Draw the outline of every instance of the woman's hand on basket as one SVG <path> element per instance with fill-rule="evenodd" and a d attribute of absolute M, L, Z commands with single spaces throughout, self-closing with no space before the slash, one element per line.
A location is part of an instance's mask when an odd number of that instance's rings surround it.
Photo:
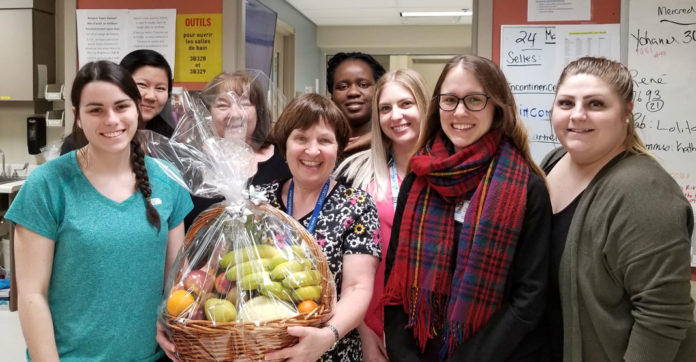
<path fill-rule="evenodd" d="M 165 353 L 172 361 L 176 362 L 180 362 L 176 355 L 176 347 L 169 338 L 166 333 L 164 329 L 158 321 L 157 326 L 157 331 L 156 340 Z"/>
<path fill-rule="evenodd" d="M 298 337 L 299 341 L 296 345 L 280 350 L 268 353 L 264 356 L 266 360 L 286 360 L 290 362 L 297 362 L 316 361 L 334 344 L 335 338 L 332 331 L 326 328 L 320 328 L 296 326 L 287 327 L 288 334 Z"/>

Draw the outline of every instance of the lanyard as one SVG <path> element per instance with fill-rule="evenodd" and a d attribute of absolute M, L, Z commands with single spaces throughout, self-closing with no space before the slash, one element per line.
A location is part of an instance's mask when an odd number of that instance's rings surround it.
<path fill-rule="evenodd" d="M 320 212 L 329 190 L 330 182 L 330 177 L 326 182 L 321 191 L 314 208 L 309 224 L 307 228 L 310 234 L 314 232 L 318 218 Z M 294 182 L 295 181 L 291 180 L 287 196 L 287 214 L 292 217 L 293 213 L 293 204 Z"/>
<path fill-rule="evenodd" d="M 397 202 L 399 190 L 398 176 L 395 163 L 393 155 L 389 163 L 390 185 L 391 183 L 392 198 L 394 210 L 396 210 Z"/>

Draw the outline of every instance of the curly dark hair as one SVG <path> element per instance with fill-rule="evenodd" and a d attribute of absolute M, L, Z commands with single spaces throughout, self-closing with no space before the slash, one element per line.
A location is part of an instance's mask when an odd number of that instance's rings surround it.
<path fill-rule="evenodd" d="M 376 60 L 371 55 L 359 52 L 339 52 L 329 59 L 327 66 L 327 76 L 326 83 L 328 92 L 332 93 L 334 82 L 334 74 L 339 65 L 348 60 L 359 60 L 364 62 L 371 68 L 375 82 L 386 72 L 385 68 Z"/>

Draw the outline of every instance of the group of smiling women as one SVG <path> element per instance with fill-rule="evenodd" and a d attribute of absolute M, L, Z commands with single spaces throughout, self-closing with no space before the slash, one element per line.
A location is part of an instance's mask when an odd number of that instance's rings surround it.
<path fill-rule="evenodd" d="M 338 302 L 324 328 L 289 327 L 287 332 L 300 338 L 296 345 L 266 354 L 267 359 L 302 361 L 692 361 L 696 353 L 696 332 L 690 288 L 689 250 L 694 216 L 678 185 L 646 150 L 633 124 L 633 81 L 625 65 L 602 58 L 583 57 L 567 65 L 558 81 L 550 119 L 561 146 L 537 165 L 531 158 L 528 137 L 504 74 L 494 62 L 476 55 L 456 55 L 445 66 L 429 96 L 422 76 L 408 68 L 386 72 L 369 54 L 341 53 L 328 63 L 330 99 L 318 94 L 302 94 L 291 100 L 273 125 L 263 92 L 248 72 L 222 73 L 204 91 L 216 134 L 222 138 L 238 132 L 240 119 L 226 97 L 236 93 L 244 110 L 245 138 L 254 151 L 258 171 L 249 182 L 258 186 L 270 203 L 296 219 L 311 232 L 324 252 L 338 289 Z M 156 321 L 165 275 L 183 241 L 185 226 L 201 211 L 221 199 L 191 199 L 185 190 L 167 178 L 149 156 L 143 155 L 136 130 L 145 126 L 150 83 L 171 89 L 171 74 L 151 63 L 143 67 L 162 78 L 143 80 L 138 69 L 125 69 L 111 62 L 85 64 L 74 81 L 71 96 L 76 118 L 72 139 L 77 149 L 34 170 L 5 217 L 16 224 L 15 244 L 20 317 L 30 357 L 35 361 L 156 360 L 163 358 L 177 359 L 176 349 Z"/>

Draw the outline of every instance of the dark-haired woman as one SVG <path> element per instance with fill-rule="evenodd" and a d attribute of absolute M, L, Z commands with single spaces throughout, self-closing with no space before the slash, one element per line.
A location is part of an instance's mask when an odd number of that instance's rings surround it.
<path fill-rule="evenodd" d="M 316 239 L 327 259 L 328 266 L 334 278 L 337 292 L 337 302 L 333 309 L 333 314 L 323 328 L 292 326 L 287 328 L 288 333 L 299 338 L 299 342 L 295 345 L 266 355 L 266 359 L 293 362 L 316 361 L 320 359 L 325 362 L 347 362 L 362 361 L 361 340 L 356 328 L 360 325 L 368 308 L 373 288 L 374 275 L 378 265 L 381 249 L 379 233 L 379 217 L 373 200 L 367 192 L 347 186 L 331 177 L 337 160 L 348 141 L 350 126 L 337 106 L 321 95 L 309 93 L 298 96 L 289 103 L 274 126 L 272 137 L 287 161 L 292 177 L 267 184 L 262 189 L 270 203 L 298 220 Z"/>
<path fill-rule="evenodd" d="M 370 55 L 359 52 L 339 53 L 335 54 L 327 63 L 327 89 L 331 94 L 331 99 L 339 108 L 350 124 L 351 134 L 348 145 L 344 151 L 346 157 L 357 152 L 370 148 L 370 136 L 373 98 L 375 93 L 375 84 L 385 72 L 384 67 Z"/>
<path fill-rule="evenodd" d="M 111 62 L 101 61 L 87 64 L 78 72 L 72 87 L 71 99 L 76 120 L 72 129 L 78 149 L 40 166 L 29 176 L 5 217 L 15 224 L 15 251 L 20 321 L 31 359 L 38 361 L 107 361 L 122 360 L 154 361 L 162 356 L 156 341 L 156 322 L 165 278 L 164 271 L 169 269 L 184 238 L 183 218 L 191 208 L 191 201 L 186 190 L 170 179 L 150 157 L 144 157 L 136 131 L 143 120 L 139 109 L 140 93 L 130 74 L 123 68 Z"/>
<path fill-rule="evenodd" d="M 173 77 L 171 68 L 165 58 L 158 52 L 148 49 L 139 49 L 128 54 L 121 60 L 120 65 L 126 69 L 131 75 L 136 84 L 141 96 L 140 108 L 144 128 L 156 132 L 169 138 L 173 132 L 173 128 L 161 115 L 168 101 L 171 94 Z M 76 143 L 72 135 L 66 137 L 61 148 L 61 155 L 77 148 Z"/>

